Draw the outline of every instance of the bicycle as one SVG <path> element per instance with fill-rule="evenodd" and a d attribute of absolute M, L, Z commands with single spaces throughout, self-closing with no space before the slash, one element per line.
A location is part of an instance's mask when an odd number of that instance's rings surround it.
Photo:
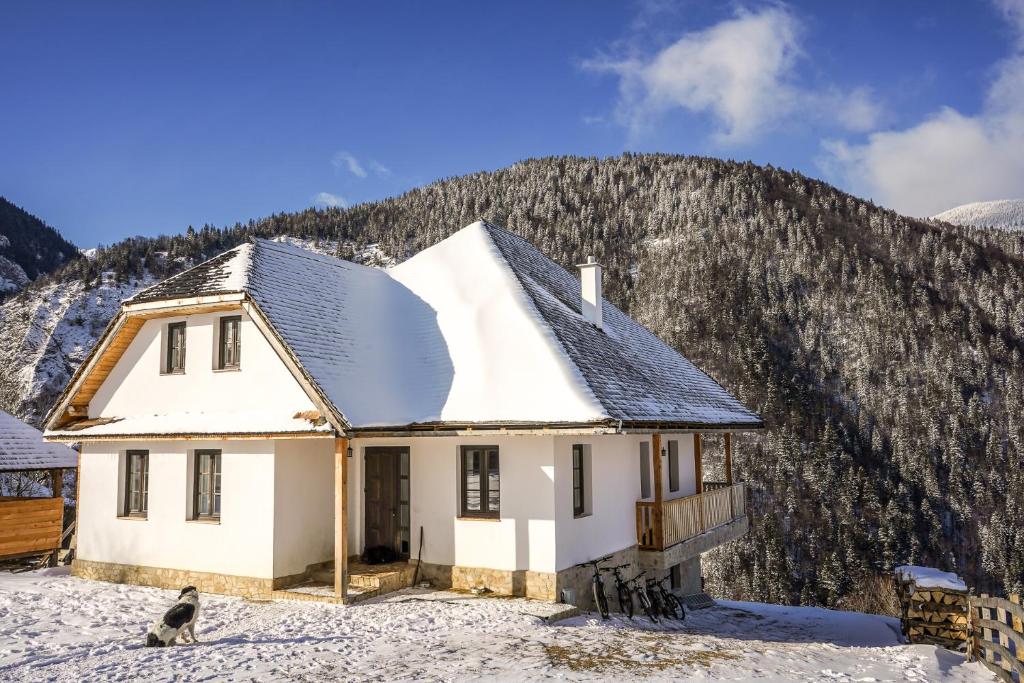
<path fill-rule="evenodd" d="M 648 591 L 652 593 L 658 609 L 666 618 L 670 618 L 679 621 L 685 620 L 685 610 L 679 599 L 664 586 L 665 582 L 669 581 L 671 577 L 665 577 L 659 580 L 651 578 L 647 580 L 647 585 Z"/>
<path fill-rule="evenodd" d="M 629 582 L 623 579 L 620 570 L 629 567 L 630 563 L 626 563 L 614 567 L 602 569 L 605 571 L 611 571 L 613 574 L 620 611 L 633 620 L 634 608 L 632 596 L 633 592 L 629 585 Z"/>
<path fill-rule="evenodd" d="M 602 618 L 606 620 L 610 615 L 607 597 L 605 594 L 603 580 L 601 574 L 603 568 L 599 567 L 599 563 L 609 560 L 611 555 L 605 557 L 578 564 L 575 567 L 593 567 L 592 588 L 595 604 Z"/>
<path fill-rule="evenodd" d="M 627 584 L 636 596 L 641 607 L 650 620 L 654 623 L 659 623 L 657 610 L 655 608 L 651 597 L 649 593 L 641 579 L 646 573 L 646 570 L 638 574 L 628 581 Z"/>

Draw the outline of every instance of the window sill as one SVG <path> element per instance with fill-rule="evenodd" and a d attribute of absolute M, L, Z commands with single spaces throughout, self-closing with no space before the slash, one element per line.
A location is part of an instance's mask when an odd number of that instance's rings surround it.
<path fill-rule="evenodd" d="M 148 521 L 148 516 L 136 515 L 118 515 L 117 519 L 121 520 L 132 521 Z"/>
<path fill-rule="evenodd" d="M 584 519 L 592 516 L 594 514 L 591 512 L 585 512 L 578 514 L 574 514 L 574 519 Z"/>
<path fill-rule="evenodd" d="M 185 370 L 175 370 L 173 371 L 161 371 L 160 374 L 162 376 L 185 375 Z"/>
<path fill-rule="evenodd" d="M 220 525 L 222 521 L 218 518 L 214 519 L 195 518 L 197 519 L 187 519 L 186 522 L 189 523 L 201 524 L 210 525 Z"/>
<path fill-rule="evenodd" d="M 233 366 L 235 367 L 215 368 L 213 370 L 214 373 L 222 373 L 239 372 L 241 368 L 238 366 Z"/>
<path fill-rule="evenodd" d="M 502 521 L 500 517 L 496 516 L 458 516 L 456 519 L 460 521 L 485 522 L 498 522 Z"/>

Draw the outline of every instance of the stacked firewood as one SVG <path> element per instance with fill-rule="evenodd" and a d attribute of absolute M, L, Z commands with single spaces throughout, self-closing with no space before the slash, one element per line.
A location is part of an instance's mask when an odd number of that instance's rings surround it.
<path fill-rule="evenodd" d="M 963 649 L 966 645 L 968 633 L 969 611 L 969 591 L 948 588 L 918 587 L 913 580 L 896 576 L 896 589 L 901 605 L 902 612 L 901 624 L 903 632 L 910 642 L 939 645 L 951 649 Z"/>

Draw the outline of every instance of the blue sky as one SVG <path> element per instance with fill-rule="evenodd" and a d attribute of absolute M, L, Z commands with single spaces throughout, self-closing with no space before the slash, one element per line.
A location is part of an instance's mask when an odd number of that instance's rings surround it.
<path fill-rule="evenodd" d="M 920 2 L 840 2 L 742 3 L 694 2 L 339 3 L 298 2 L 60 3 L 7 4 L 0 22 L 0 194 L 45 219 L 82 247 L 135 235 L 182 231 L 187 225 L 224 224 L 317 204 L 350 204 L 386 197 L 439 178 L 502 167 L 522 158 L 555 154 L 614 155 L 627 150 L 712 155 L 794 168 L 913 215 L 926 215 L 963 202 L 1024 195 L 1024 0 Z"/>

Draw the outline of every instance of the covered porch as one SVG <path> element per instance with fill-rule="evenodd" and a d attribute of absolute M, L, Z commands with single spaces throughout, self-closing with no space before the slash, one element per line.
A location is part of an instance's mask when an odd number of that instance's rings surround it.
<path fill-rule="evenodd" d="M 702 433 L 693 434 L 693 461 L 696 492 L 690 495 L 666 499 L 662 480 L 666 451 L 661 434 L 652 435 L 653 475 L 653 500 L 638 500 L 635 507 L 637 544 L 640 550 L 662 552 L 724 527 L 742 528 L 741 536 L 746 529 L 746 484 L 733 482 L 732 465 L 733 434 L 726 431 L 724 438 L 724 482 L 706 482 L 703 475 L 704 469 L 702 439 Z"/>

